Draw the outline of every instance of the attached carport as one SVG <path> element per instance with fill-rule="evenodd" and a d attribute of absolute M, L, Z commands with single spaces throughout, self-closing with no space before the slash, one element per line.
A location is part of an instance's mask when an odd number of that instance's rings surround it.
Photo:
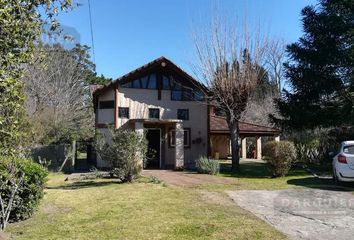
<path fill-rule="evenodd" d="M 225 117 L 214 115 L 210 115 L 210 126 L 209 133 L 211 156 L 214 157 L 224 159 L 228 158 L 230 155 L 230 133 L 228 125 Z M 243 122 L 239 122 L 240 138 L 241 149 L 240 154 L 242 158 L 247 158 L 247 139 L 252 137 L 256 139 L 255 155 L 254 158 L 258 159 L 262 159 L 262 137 L 272 137 L 276 141 L 280 140 L 279 134 L 281 132 L 277 129 L 265 126 Z"/>

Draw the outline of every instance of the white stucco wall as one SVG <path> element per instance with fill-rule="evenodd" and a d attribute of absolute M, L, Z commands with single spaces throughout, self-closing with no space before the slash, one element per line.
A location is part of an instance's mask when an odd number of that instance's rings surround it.
<path fill-rule="evenodd" d="M 105 124 L 114 123 L 114 109 L 97 109 L 97 123 L 101 124 Z M 113 89 L 110 89 L 99 96 L 99 101 L 114 101 L 115 97 L 115 94 Z"/>

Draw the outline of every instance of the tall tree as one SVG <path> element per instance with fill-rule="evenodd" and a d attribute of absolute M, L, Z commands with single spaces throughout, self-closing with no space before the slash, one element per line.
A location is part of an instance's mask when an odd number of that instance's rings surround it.
<path fill-rule="evenodd" d="M 291 90 L 283 92 L 283 98 L 277 100 L 277 106 L 281 114 L 281 118 L 272 117 L 275 122 L 286 127 L 298 129 L 332 126 L 336 126 L 342 124 L 354 124 L 354 108 L 354 45 L 354 0 L 321 0 L 318 5 L 305 7 L 302 11 L 302 19 L 304 34 L 297 42 L 287 46 L 287 52 L 290 59 L 285 65 L 285 71 Z"/>
<path fill-rule="evenodd" d="M 246 122 L 258 124 L 266 126 L 270 126 L 274 125 L 270 122 L 269 115 L 272 114 L 276 114 L 276 109 L 274 103 L 274 98 L 277 98 L 279 95 L 279 84 L 274 77 L 273 72 L 270 74 L 265 68 L 261 73 L 260 79 L 255 91 L 251 95 L 247 104 L 246 110 L 244 111 L 240 120 Z"/>
<path fill-rule="evenodd" d="M 230 132 L 232 160 L 232 170 L 239 170 L 239 121 L 246 108 L 249 97 L 254 93 L 260 80 L 265 72 L 262 67 L 264 60 L 264 55 L 267 44 L 258 32 L 249 32 L 247 25 L 239 29 L 235 29 L 233 25 L 227 25 L 225 20 L 222 25 L 217 19 L 206 32 L 196 37 L 195 43 L 198 55 L 199 63 L 197 68 L 210 90 L 212 100 L 218 109 L 225 113 Z"/>
<path fill-rule="evenodd" d="M 95 74 L 95 65 L 91 62 L 88 47 L 77 44 L 73 49 L 66 49 L 59 44 L 51 45 L 45 45 L 41 44 L 36 48 L 35 55 L 35 63 L 26 65 L 23 79 L 25 84 L 26 102 L 26 106 L 30 121 L 35 127 L 35 141 L 44 144 L 49 144 L 55 142 L 69 141 L 73 139 L 84 139 L 92 137 L 89 133 L 93 133 L 93 112 L 89 89 L 88 76 L 92 79 Z"/>
<path fill-rule="evenodd" d="M 55 21 L 55 17 L 60 10 L 64 10 L 71 7 L 71 0 L 0 0 L 0 90 L 0 155 L 12 155 L 17 153 L 21 147 L 26 130 L 23 126 L 25 117 L 24 105 L 23 85 L 21 81 L 22 67 L 23 63 L 27 63 L 31 60 L 35 41 L 39 38 L 42 32 L 42 27 L 44 23 L 43 19 L 46 15 L 54 28 L 59 24 Z M 40 15 L 39 8 L 42 8 L 44 16 Z"/>
<path fill-rule="evenodd" d="M 277 86 L 278 94 L 280 94 L 281 93 L 284 86 L 284 69 L 283 65 L 285 61 L 286 54 L 285 49 L 285 43 L 283 39 L 275 39 L 277 40 L 270 41 L 268 45 L 268 48 L 266 56 L 266 66 L 268 73 L 269 79 Z"/>

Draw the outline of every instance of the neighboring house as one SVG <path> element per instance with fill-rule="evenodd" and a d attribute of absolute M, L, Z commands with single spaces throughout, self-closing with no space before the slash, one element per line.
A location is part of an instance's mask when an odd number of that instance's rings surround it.
<path fill-rule="evenodd" d="M 161 57 L 125 75 L 105 86 L 93 89 L 93 96 L 95 111 L 95 122 L 96 130 L 102 132 L 108 139 L 110 134 L 109 126 L 116 128 L 131 129 L 141 134 L 145 131 L 149 149 L 148 156 L 153 156 L 148 162 L 147 168 L 177 169 L 182 168 L 194 168 L 196 159 L 202 156 L 208 156 L 215 152 L 210 147 L 210 138 L 215 133 L 209 131 L 214 125 L 209 122 L 214 122 L 209 112 L 212 108 L 208 105 L 207 88 L 201 84 L 165 57 Z M 106 167 L 105 162 L 98 159 L 97 167 Z M 226 131 L 222 131 L 220 136 L 226 136 Z M 218 142 L 214 140 L 214 146 L 217 147 Z"/>

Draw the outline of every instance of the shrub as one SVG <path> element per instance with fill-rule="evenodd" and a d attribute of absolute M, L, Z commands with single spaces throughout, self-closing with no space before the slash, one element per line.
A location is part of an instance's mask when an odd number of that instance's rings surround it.
<path fill-rule="evenodd" d="M 111 131 L 112 135 L 112 142 L 109 144 L 106 137 L 102 136 L 98 136 L 97 146 L 97 150 L 100 155 L 102 159 L 108 162 L 110 166 L 110 172 L 112 176 L 116 176 L 123 182 L 130 182 L 139 175 L 142 165 L 143 159 L 145 155 L 147 148 L 147 142 L 145 138 L 134 131 L 130 130 L 115 129 Z"/>
<path fill-rule="evenodd" d="M 214 175 L 218 173 L 219 173 L 220 167 L 219 163 L 217 160 L 213 160 L 206 157 L 201 157 L 196 161 L 196 165 L 197 171 L 198 173 L 209 174 Z"/>
<path fill-rule="evenodd" d="M 30 217 L 35 209 L 39 205 L 40 200 L 43 196 L 43 190 L 47 179 L 48 173 L 47 169 L 29 159 L 25 159 L 14 157 L 10 157 L 0 156 L 0 179 L 2 188 L 0 192 L 3 201 L 6 205 L 9 201 L 10 196 L 12 187 L 11 182 L 5 181 L 10 178 L 13 173 L 9 172 L 9 164 L 16 168 L 17 174 L 13 175 L 13 179 L 18 180 L 21 174 L 19 173 L 25 173 L 21 183 L 18 188 L 17 192 L 15 194 L 11 212 L 10 211 L 10 215 L 9 222 L 14 222 L 26 219 Z"/>
<path fill-rule="evenodd" d="M 275 142 L 277 141 L 273 141 L 269 142 L 264 145 L 263 154 L 265 160 L 267 161 L 272 177 L 276 177 L 285 176 L 288 172 L 290 168 L 296 157 L 296 151 L 293 143 L 288 141 L 283 141 Z"/>

